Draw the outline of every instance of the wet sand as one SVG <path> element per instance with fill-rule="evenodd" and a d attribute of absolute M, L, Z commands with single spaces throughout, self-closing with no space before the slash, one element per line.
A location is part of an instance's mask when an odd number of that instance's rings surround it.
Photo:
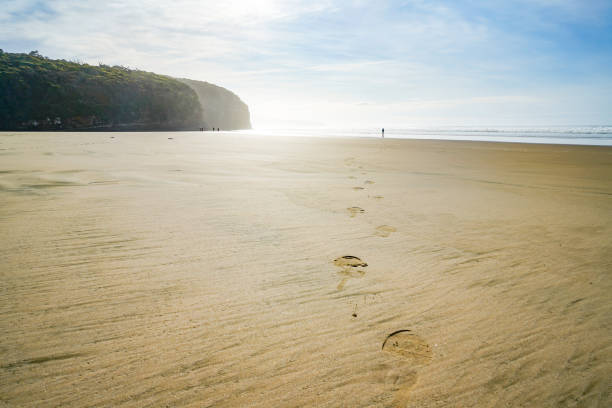
<path fill-rule="evenodd" d="M 216 133 L 0 133 L 0 314 L 0 406 L 15 407 L 393 407 L 609 407 L 612 402 L 612 148 L 464 142 L 356 139 L 267 138 Z"/>

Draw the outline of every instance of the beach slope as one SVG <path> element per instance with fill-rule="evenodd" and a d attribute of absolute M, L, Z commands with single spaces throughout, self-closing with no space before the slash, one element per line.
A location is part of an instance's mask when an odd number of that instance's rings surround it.
<path fill-rule="evenodd" d="M 603 147 L 347 138 L 283 138 L 186 132 L 182 133 L 0 133 L 0 275 L 2 295 L 0 299 L 0 407 L 142 407 L 149 406 L 213 407 L 375 407 L 612 406 L 612 149 Z"/>

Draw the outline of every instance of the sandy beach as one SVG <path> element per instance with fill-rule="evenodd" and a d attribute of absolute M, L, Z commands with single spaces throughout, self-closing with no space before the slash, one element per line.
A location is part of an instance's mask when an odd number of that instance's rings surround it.
<path fill-rule="evenodd" d="M 603 147 L 351 138 L 258 137 L 225 133 L 4 133 L 0 133 L 0 332 L 0 407 L 612 407 L 612 148 Z"/>

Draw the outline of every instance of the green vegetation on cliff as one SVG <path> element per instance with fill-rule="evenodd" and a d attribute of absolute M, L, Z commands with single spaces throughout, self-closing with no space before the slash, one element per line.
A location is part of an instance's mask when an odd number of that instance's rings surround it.
<path fill-rule="evenodd" d="M 6 53 L 0 50 L 0 130 L 119 130 L 196 130 L 200 128 L 220 127 L 224 129 L 238 128 L 218 119 L 225 115 L 225 108 L 232 110 L 232 106 L 226 104 L 224 96 L 215 96 L 204 101 L 204 105 L 212 107 L 207 110 L 203 109 L 199 95 L 189 86 L 175 78 L 118 66 L 92 65 L 46 58 L 34 51 L 28 54 Z M 216 111 L 204 119 L 203 113 Z M 246 108 L 247 121 L 249 116 Z"/>

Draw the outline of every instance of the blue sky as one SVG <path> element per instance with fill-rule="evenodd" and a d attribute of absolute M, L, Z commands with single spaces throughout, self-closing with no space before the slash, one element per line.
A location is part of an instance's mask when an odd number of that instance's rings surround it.
<path fill-rule="evenodd" d="M 119 64 L 169 75 L 204 80 L 227 87 L 249 104 L 255 127 L 296 126 L 358 126 L 489 125 L 581 125 L 612 124 L 612 0 L 507 0 L 405 1 L 263 0 L 240 1 L 152 0 L 137 1 L 13 0 L 0 7 L 0 48 L 14 53 L 36 50 L 52 58 L 75 59 L 90 63 Z"/>

